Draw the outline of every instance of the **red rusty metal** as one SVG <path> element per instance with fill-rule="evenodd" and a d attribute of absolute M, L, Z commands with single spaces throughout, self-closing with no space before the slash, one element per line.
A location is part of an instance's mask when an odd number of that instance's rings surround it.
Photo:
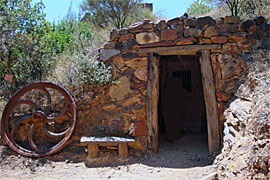
<path fill-rule="evenodd" d="M 50 82 L 39 82 L 28 85 L 20 90 L 16 92 L 6 105 L 2 115 L 1 126 L 2 137 L 13 150 L 20 154 L 24 156 L 33 157 L 40 157 L 50 155 L 62 149 L 66 145 L 68 140 L 71 136 L 74 130 L 76 123 L 76 105 L 73 99 L 69 93 L 62 87 Z M 33 137 L 33 132 L 36 127 L 41 127 L 45 134 L 51 137 L 59 138 L 59 142 L 55 144 L 51 147 L 47 147 L 46 149 L 40 149 L 35 143 Z M 53 90 L 59 93 L 64 97 L 65 101 L 64 107 L 61 111 L 56 117 L 52 117 L 46 114 L 49 112 L 48 106 L 49 107 L 51 103 L 51 96 L 48 89 Z M 66 114 L 69 107 L 69 114 L 71 114 L 71 119 L 69 123 L 67 128 L 62 132 L 52 132 L 46 128 L 46 123 L 52 123 L 62 116 Z M 30 100 L 26 100 L 22 99 L 24 94 L 25 94 L 33 90 L 41 90 L 47 99 L 47 103 L 48 105 L 44 110 L 36 104 Z M 31 127 L 28 131 L 28 146 L 24 146 L 16 142 L 14 135 L 19 127 L 24 126 L 26 123 L 31 123 Z M 13 123 L 12 114 L 14 109 L 18 106 L 23 104 L 27 105 L 32 108 L 34 112 L 31 114 L 24 114 L 23 116 L 19 116 L 18 120 L 15 119 L 15 123 Z"/>

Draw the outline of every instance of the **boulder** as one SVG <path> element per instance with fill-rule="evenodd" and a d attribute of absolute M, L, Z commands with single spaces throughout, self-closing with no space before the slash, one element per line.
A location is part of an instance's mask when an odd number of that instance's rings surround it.
<path fill-rule="evenodd" d="M 189 18 L 185 20 L 185 25 L 191 27 L 195 27 L 196 25 L 196 19 L 194 18 Z"/>
<path fill-rule="evenodd" d="M 264 32 L 270 30 L 270 24 L 266 23 L 264 23 L 260 24 L 257 28 L 257 31 L 260 32 Z"/>
<path fill-rule="evenodd" d="M 124 102 L 121 103 L 121 106 L 130 106 L 140 101 L 139 97 L 133 96 L 131 98 L 127 98 Z"/>
<path fill-rule="evenodd" d="M 211 26 L 207 28 L 204 33 L 204 37 L 209 38 L 209 37 L 218 36 L 220 33 L 216 27 L 217 26 Z"/>
<path fill-rule="evenodd" d="M 156 26 L 156 28 L 160 31 L 166 29 L 168 27 L 167 24 L 165 20 L 161 20 Z"/>
<path fill-rule="evenodd" d="M 132 68 L 132 69 L 136 69 L 142 67 L 147 66 L 147 61 L 142 60 L 138 59 L 135 60 L 125 61 L 126 66 Z"/>
<path fill-rule="evenodd" d="M 140 80 L 145 81 L 147 81 L 147 67 L 140 67 L 142 68 L 138 68 L 134 73 L 135 77 L 136 77 Z"/>
<path fill-rule="evenodd" d="M 256 30 L 256 23 L 252 20 L 246 20 L 242 22 L 240 26 L 240 29 L 243 31 L 251 32 L 255 27 Z"/>
<path fill-rule="evenodd" d="M 130 50 L 133 49 L 134 46 L 139 44 L 137 42 L 137 41 L 133 39 L 128 39 L 127 41 L 122 43 L 122 51 Z"/>
<path fill-rule="evenodd" d="M 134 33 L 142 32 L 152 30 L 154 25 L 150 20 L 145 20 L 138 22 L 129 26 L 128 29 L 129 32 Z"/>
<path fill-rule="evenodd" d="M 222 33 L 231 32 L 229 33 L 236 32 L 238 28 L 238 25 L 234 24 L 221 24 L 217 26 L 220 32 Z"/>
<path fill-rule="evenodd" d="M 134 34 L 128 33 L 130 34 L 125 34 L 120 36 L 119 41 L 119 42 L 123 42 L 126 41 L 130 39 L 134 39 Z"/>
<path fill-rule="evenodd" d="M 139 55 L 136 53 L 131 52 L 127 52 L 127 53 L 122 54 L 122 57 L 125 59 L 133 59 L 138 57 Z"/>
<path fill-rule="evenodd" d="M 225 16 L 224 22 L 227 23 L 232 24 L 236 24 L 240 23 L 240 17 L 238 16 Z"/>
<path fill-rule="evenodd" d="M 128 33 L 128 29 L 127 28 L 123 28 L 119 30 L 119 34 L 122 35 L 127 34 Z"/>
<path fill-rule="evenodd" d="M 129 79 L 125 76 L 122 77 L 121 77 L 117 80 L 117 84 L 113 84 L 109 89 L 109 96 L 113 99 L 121 99 L 125 97 L 130 91 L 130 83 Z"/>
<path fill-rule="evenodd" d="M 222 52 L 226 54 L 233 55 L 235 55 L 239 53 L 239 49 L 236 44 L 237 43 L 227 43 L 223 45 L 222 48 Z"/>
<path fill-rule="evenodd" d="M 247 34 L 246 37 L 248 39 L 253 40 L 257 40 L 261 39 L 261 35 L 252 33 L 251 34 Z"/>
<path fill-rule="evenodd" d="M 199 43 L 200 44 L 212 44 L 212 41 L 213 40 L 204 38 L 200 40 Z"/>
<path fill-rule="evenodd" d="M 231 61 L 232 62 L 225 63 L 223 67 L 222 68 L 222 78 L 224 79 L 232 77 L 235 75 L 235 67 L 236 63 Z"/>
<path fill-rule="evenodd" d="M 144 33 L 140 33 L 136 34 L 136 40 L 138 43 L 139 44 L 149 44 L 157 42 L 159 42 L 159 37 L 153 32 L 142 32 Z"/>
<path fill-rule="evenodd" d="M 120 69 L 125 65 L 124 60 L 122 57 L 115 57 L 117 58 L 113 58 L 113 63 L 117 69 Z"/>
<path fill-rule="evenodd" d="M 244 37 L 241 36 L 231 35 L 227 38 L 229 38 L 229 42 L 237 42 L 235 43 L 242 41 Z"/>
<path fill-rule="evenodd" d="M 266 22 L 266 20 L 263 16 L 259 16 L 254 19 L 254 20 L 256 23 L 258 25 L 262 24 Z"/>
<path fill-rule="evenodd" d="M 250 48 L 252 45 L 252 41 L 248 39 L 243 39 L 243 40 L 237 43 L 238 47 L 242 50 L 246 50 Z"/>
<path fill-rule="evenodd" d="M 104 44 L 104 49 L 113 49 L 114 48 L 116 43 L 114 42 L 106 42 L 108 43 Z"/>
<path fill-rule="evenodd" d="M 196 23 L 196 27 L 200 29 L 202 28 L 216 25 L 216 22 L 212 17 L 208 16 L 204 16 L 206 17 L 201 17 L 197 19 Z"/>
<path fill-rule="evenodd" d="M 105 61 L 116 55 L 117 55 L 121 52 L 119 50 L 113 49 L 100 49 L 100 53 L 99 51 L 100 55 L 100 59 L 103 61 Z"/>
<path fill-rule="evenodd" d="M 118 50 L 121 50 L 122 48 L 122 43 L 116 41 L 115 47 L 114 48 Z"/>
<path fill-rule="evenodd" d="M 119 32 L 115 29 L 113 29 L 110 33 L 110 41 L 113 41 L 119 38 L 120 36 Z"/>
<path fill-rule="evenodd" d="M 161 40 L 170 41 L 168 40 L 173 40 L 177 39 L 178 35 L 177 36 L 177 31 L 171 29 L 167 29 L 162 31 L 161 32 Z"/>
<path fill-rule="evenodd" d="M 217 36 L 215 37 L 211 37 L 211 40 L 214 42 L 212 43 L 223 44 L 227 42 L 227 36 Z"/>
<path fill-rule="evenodd" d="M 170 26 L 173 25 L 178 24 L 182 21 L 181 20 L 180 18 L 175 18 L 170 20 L 166 23 Z"/>
<path fill-rule="evenodd" d="M 190 29 L 185 29 L 184 32 L 184 36 L 187 37 L 202 37 L 202 30 L 195 28 L 188 28 Z"/>
<path fill-rule="evenodd" d="M 190 45 L 195 43 L 196 42 L 197 42 L 196 38 L 186 38 L 188 39 L 183 39 L 176 42 L 176 45 Z"/>
<path fill-rule="evenodd" d="M 223 93 L 216 93 L 217 100 L 220 102 L 227 102 L 230 98 L 231 97 L 227 94 Z"/>

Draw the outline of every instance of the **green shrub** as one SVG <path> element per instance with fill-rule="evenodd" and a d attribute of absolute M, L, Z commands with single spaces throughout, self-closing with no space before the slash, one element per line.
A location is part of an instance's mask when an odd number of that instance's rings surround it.
<path fill-rule="evenodd" d="M 48 32 L 48 24 L 45 20 L 45 15 L 42 11 L 44 7 L 42 3 L 31 4 L 31 0 L 1 0 L 0 5 L 1 16 L 0 23 L 0 85 L 1 89 L 0 94 L 0 98 L 8 99 L 18 88 L 34 81 L 41 80 L 44 75 L 48 73 L 48 71 L 54 67 L 55 62 L 53 58 L 53 53 L 48 40 L 47 36 L 43 36 Z M 6 81 L 5 78 L 6 74 L 12 77 L 12 81 Z"/>
<path fill-rule="evenodd" d="M 80 54 L 75 54 L 71 56 L 62 56 L 63 59 L 62 59 L 56 67 L 55 71 L 53 72 L 54 76 L 50 78 L 53 81 L 55 81 L 65 86 L 77 88 L 85 87 L 88 89 L 98 88 L 105 84 L 110 82 L 112 77 L 111 68 L 110 66 L 106 66 L 103 62 L 99 62 L 93 59 L 88 55 L 84 55 L 83 53 L 78 53 Z M 85 53 L 88 54 L 90 53 Z"/>

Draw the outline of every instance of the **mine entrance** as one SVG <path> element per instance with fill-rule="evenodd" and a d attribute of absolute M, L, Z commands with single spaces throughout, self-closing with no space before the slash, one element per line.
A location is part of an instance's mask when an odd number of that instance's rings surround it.
<path fill-rule="evenodd" d="M 160 141 L 165 137 L 168 141 L 173 142 L 187 136 L 192 137 L 199 135 L 206 143 L 207 139 L 207 122 L 203 90 L 199 60 L 199 56 L 195 55 L 173 55 L 169 56 L 160 56 L 159 62 L 160 66 L 159 75 L 159 95 L 158 114 L 159 136 Z"/>

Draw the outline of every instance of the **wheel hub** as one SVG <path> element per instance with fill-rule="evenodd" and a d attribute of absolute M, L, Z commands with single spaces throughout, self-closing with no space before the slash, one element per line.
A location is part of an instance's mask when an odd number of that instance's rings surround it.
<path fill-rule="evenodd" d="M 33 113 L 32 117 L 33 123 L 38 124 L 43 124 L 45 121 L 47 117 L 47 115 L 42 111 L 37 111 Z"/>

